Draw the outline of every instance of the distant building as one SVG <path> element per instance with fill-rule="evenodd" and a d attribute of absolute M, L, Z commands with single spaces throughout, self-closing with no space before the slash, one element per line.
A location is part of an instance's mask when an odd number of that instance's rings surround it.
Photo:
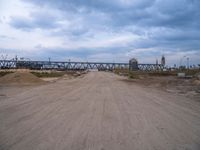
<path fill-rule="evenodd" d="M 134 58 L 133 58 L 129 60 L 129 70 L 133 70 L 131 71 L 135 70 L 138 70 L 139 69 L 138 66 L 138 61 Z"/>
<path fill-rule="evenodd" d="M 161 59 L 161 65 L 165 66 L 166 62 L 164 55 L 163 55 Z"/>

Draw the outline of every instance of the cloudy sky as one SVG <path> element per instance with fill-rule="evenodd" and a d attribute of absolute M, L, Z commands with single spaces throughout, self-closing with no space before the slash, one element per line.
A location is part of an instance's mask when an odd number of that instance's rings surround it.
<path fill-rule="evenodd" d="M 200 64 L 200 0 L 11 0 L 0 0 L 0 55 L 8 55 L 8 58 L 12 58 L 16 55 L 34 60 L 48 60 L 49 56 L 53 60 L 90 61 L 123 62 L 127 62 L 129 58 L 136 57 L 140 63 L 155 63 L 156 59 L 160 59 L 162 55 L 166 55 L 167 65 L 180 64 L 181 58 L 184 65 L 188 56 L 191 64 Z"/>

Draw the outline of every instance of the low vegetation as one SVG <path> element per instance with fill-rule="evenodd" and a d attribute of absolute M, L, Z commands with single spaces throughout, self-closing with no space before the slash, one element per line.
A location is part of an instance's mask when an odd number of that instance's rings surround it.
<path fill-rule="evenodd" d="M 196 73 L 200 73 L 200 69 L 192 69 L 188 70 L 182 71 L 186 73 L 186 75 L 193 75 L 191 76 L 198 74 Z"/>
<path fill-rule="evenodd" d="M 193 69 L 187 70 L 189 69 L 182 70 L 166 71 L 129 71 L 129 69 L 115 69 L 114 72 L 115 73 L 119 75 L 127 76 L 132 79 L 137 79 L 141 77 L 148 76 L 153 76 L 157 77 L 166 76 L 177 76 L 177 74 L 181 72 L 186 74 L 188 76 L 194 76 L 199 73 L 200 73 L 200 70 L 198 69 Z"/>
<path fill-rule="evenodd" d="M 127 76 L 131 79 L 139 79 L 140 77 L 140 75 L 146 75 L 146 72 L 136 71 L 129 71 L 129 69 L 115 69 L 114 72 L 115 73 L 119 75 L 126 76 Z"/>
<path fill-rule="evenodd" d="M 1 77 L 8 74 L 13 73 L 13 71 L 0 71 L 0 77 Z"/>
<path fill-rule="evenodd" d="M 60 77 L 64 75 L 66 73 L 64 72 L 31 72 L 31 73 L 40 78 L 51 77 Z"/>

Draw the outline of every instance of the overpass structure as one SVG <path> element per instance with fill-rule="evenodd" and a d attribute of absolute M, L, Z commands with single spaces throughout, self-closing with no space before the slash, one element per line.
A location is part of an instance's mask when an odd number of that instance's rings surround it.
<path fill-rule="evenodd" d="M 0 68 L 3 69 L 14 69 L 23 68 L 40 70 L 45 69 L 67 70 L 85 70 L 92 69 L 105 70 L 124 69 L 128 69 L 129 67 L 129 63 L 113 63 L 95 62 L 71 62 L 49 61 L 24 61 L 18 60 L 20 61 L 14 60 L 0 60 Z M 138 64 L 138 69 L 141 70 L 148 71 L 155 70 L 159 70 L 163 69 L 164 66 L 160 64 Z"/>

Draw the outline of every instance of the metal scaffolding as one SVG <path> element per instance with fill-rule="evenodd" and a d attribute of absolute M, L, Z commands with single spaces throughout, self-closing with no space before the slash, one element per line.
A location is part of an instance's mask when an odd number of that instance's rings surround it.
<path fill-rule="evenodd" d="M 20 61 L 14 60 L 0 60 L 0 68 L 3 69 L 16 69 L 20 68 L 33 69 L 41 70 L 43 69 L 47 69 L 66 70 L 86 70 L 90 69 L 105 70 L 109 70 L 111 71 L 115 69 L 129 69 L 129 63 L 112 63 L 94 62 L 69 62 L 49 61 L 26 61 L 18 60 Z M 159 64 L 138 64 L 138 69 L 141 70 L 148 71 L 155 70 L 159 70 L 163 69 L 163 65 Z"/>

